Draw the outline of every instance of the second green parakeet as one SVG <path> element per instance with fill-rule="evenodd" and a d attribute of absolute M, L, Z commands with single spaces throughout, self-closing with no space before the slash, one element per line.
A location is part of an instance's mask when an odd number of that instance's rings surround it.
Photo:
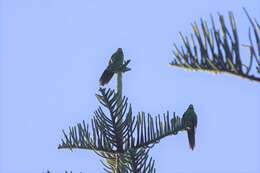
<path fill-rule="evenodd" d="M 195 131 L 197 127 L 197 116 L 195 112 L 192 104 L 191 104 L 183 115 L 182 120 L 182 124 L 185 130 L 187 130 L 189 143 L 190 148 L 193 150 L 195 146 Z"/>

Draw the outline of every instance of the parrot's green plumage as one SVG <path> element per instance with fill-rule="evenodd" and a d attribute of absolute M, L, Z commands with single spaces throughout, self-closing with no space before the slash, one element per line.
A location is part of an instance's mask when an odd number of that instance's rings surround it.
<path fill-rule="evenodd" d="M 193 150 L 195 146 L 195 132 L 197 125 L 197 116 L 195 112 L 192 104 L 191 104 L 183 115 L 182 120 L 182 124 L 185 130 L 187 130 L 189 143 L 190 148 Z"/>
<path fill-rule="evenodd" d="M 115 73 L 121 70 L 119 69 L 123 67 L 122 66 L 124 61 L 124 56 L 122 48 L 118 48 L 116 52 L 112 55 L 109 61 L 109 63 L 107 67 L 102 74 L 99 80 L 101 86 L 102 84 L 102 86 L 108 83 L 112 78 L 114 74 Z"/>
<path fill-rule="evenodd" d="M 108 67 L 106 67 L 112 71 L 116 72 L 117 68 L 118 68 L 123 65 L 124 58 L 124 54 L 123 53 L 122 48 L 118 48 L 116 52 L 111 56 Z"/>

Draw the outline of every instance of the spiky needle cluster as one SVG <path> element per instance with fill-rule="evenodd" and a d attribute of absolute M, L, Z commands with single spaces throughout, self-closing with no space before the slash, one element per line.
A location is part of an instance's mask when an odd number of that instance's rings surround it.
<path fill-rule="evenodd" d="M 187 130 L 195 127 L 190 125 L 195 123 L 183 123 L 182 119 L 173 113 L 171 116 L 169 110 L 161 116 L 161 115 L 154 116 L 140 112 L 135 116 L 133 116 L 131 104 L 128 103 L 127 97 L 122 97 L 122 77 L 122 76 L 116 79 L 121 81 L 117 81 L 117 90 L 115 91 L 110 89 L 100 88 L 99 92 L 96 96 L 99 102 L 103 107 L 99 106 L 95 112 L 91 121 L 91 125 L 86 125 L 84 121 L 76 126 L 69 128 L 69 132 L 67 133 L 63 130 L 64 137 L 58 147 L 60 149 L 82 149 L 91 150 L 103 158 L 102 163 L 106 172 L 117 173 L 155 173 L 154 160 L 149 155 L 150 149 L 164 137 L 178 134 L 178 131 Z M 192 118 L 186 118 L 195 115 L 190 113 L 189 116 L 185 116 L 185 122 L 192 121 Z M 112 78 L 106 78 L 107 75 L 102 75 L 103 77 L 101 81 L 108 81 Z M 122 71 L 116 71 L 118 76 L 122 75 L 124 68 L 122 68 Z M 121 51 L 118 55 L 123 55 Z M 114 65 L 110 63 L 108 67 Z M 122 67 L 122 64 L 118 63 L 117 64 Z M 113 67 L 114 69 L 118 69 L 117 67 Z M 129 63 L 129 60 L 124 63 Z M 119 58 L 122 63 L 124 62 Z"/>
<path fill-rule="evenodd" d="M 188 70 L 195 71 L 199 70 L 204 71 L 215 73 L 227 73 L 255 81 L 260 82 L 260 75 L 255 75 L 255 72 L 252 70 L 254 62 L 256 62 L 256 73 L 260 74 L 260 26 L 257 21 L 252 19 L 244 7 L 244 10 L 250 22 L 251 26 L 249 29 L 248 35 L 250 44 L 248 45 L 243 45 L 244 47 L 248 47 L 250 52 L 249 60 L 247 65 L 242 61 L 240 49 L 242 48 L 239 42 L 238 33 L 234 16 L 232 12 L 229 12 L 229 20 L 231 28 L 232 29 L 228 29 L 228 27 L 224 20 L 224 16 L 220 14 L 218 16 L 220 24 L 220 29 L 218 29 L 216 25 L 212 16 L 211 17 L 211 23 L 213 27 L 209 28 L 206 21 L 201 19 L 200 23 L 200 27 L 195 23 L 192 24 L 193 33 L 191 35 L 190 39 L 186 36 L 181 33 L 180 32 L 180 36 L 184 45 L 179 48 L 175 43 L 174 46 L 174 51 L 173 49 L 174 60 L 169 64 L 176 67 L 180 67 Z M 252 35 L 251 30 L 254 30 Z M 253 34 L 254 39 L 251 38 Z"/>

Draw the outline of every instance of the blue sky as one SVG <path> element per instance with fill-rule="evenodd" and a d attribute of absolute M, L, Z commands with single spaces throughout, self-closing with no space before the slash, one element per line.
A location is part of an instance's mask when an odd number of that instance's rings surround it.
<path fill-rule="evenodd" d="M 78 0 L 71 1 L 65 0 L 1 0 L 0 31 L 1 85 L 0 92 L 0 173 L 29 173 L 42 172 L 48 169 L 55 173 L 67 171 L 91 173 L 89 172 L 103 172 L 99 159 L 93 152 L 78 150 L 73 152 L 57 149 L 62 134 L 61 130 L 84 120 L 89 122 L 98 104 L 94 94 L 98 91 L 98 80 L 105 67 L 112 53 L 119 47 L 123 48 L 126 58 L 132 59 L 130 65 L 132 70 L 124 75 L 124 93 L 132 104 L 134 114 L 141 110 L 155 115 L 170 110 L 181 116 L 191 102 L 193 104 L 198 115 L 198 123 L 196 147 L 194 151 L 189 150 L 186 133 L 182 133 L 176 136 L 166 138 L 153 148 L 151 154 L 156 161 L 157 172 L 172 173 L 260 173 L 260 84 L 228 75 L 213 75 L 205 73 L 192 73 L 168 66 L 172 58 L 173 43 L 182 44 L 177 32 L 182 31 L 186 34 L 190 34 L 191 28 L 190 23 L 201 18 L 209 19 L 209 14 L 215 15 L 219 12 L 226 15 L 229 10 L 234 12 L 239 30 L 241 43 L 248 43 L 247 34 L 249 23 L 241 7 L 246 7 L 250 14 L 260 20 L 260 0 L 226 0 L 211 1 L 207 0 L 187 1 L 173 1 L 167 0 L 163 1 L 143 0 L 122 1 Z M 114 88 L 114 80 L 107 86 Z M 243 58 L 247 59 L 247 53 L 243 53 Z"/>

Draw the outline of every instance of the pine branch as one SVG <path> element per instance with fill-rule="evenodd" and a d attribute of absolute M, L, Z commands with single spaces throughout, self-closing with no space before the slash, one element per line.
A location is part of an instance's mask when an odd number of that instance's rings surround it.
<path fill-rule="evenodd" d="M 69 131 L 68 134 L 63 130 L 64 139 L 61 139 L 61 144 L 59 144 L 58 149 L 71 149 L 69 150 L 76 149 L 81 149 L 94 150 L 98 152 L 103 152 L 116 153 L 116 151 L 112 150 L 112 146 L 109 142 L 104 134 L 97 128 L 91 137 L 90 132 L 87 124 L 87 128 L 86 129 L 86 126 L 84 120 L 82 124 L 78 123 L 77 126 L 71 127 L 69 127 Z M 95 126 L 92 119 L 92 129 L 95 129 Z"/>
<path fill-rule="evenodd" d="M 163 118 L 159 115 L 154 117 L 150 114 L 145 115 L 145 112 L 139 112 L 136 118 L 132 116 L 132 110 L 131 105 L 128 107 L 127 98 L 124 96 L 118 107 L 116 105 L 118 104 L 117 99 L 118 95 L 113 91 L 110 90 L 100 89 L 101 95 L 96 95 L 102 105 L 103 105 L 109 110 L 110 116 L 109 118 L 105 113 L 100 106 L 94 113 L 95 114 L 92 120 L 92 136 L 88 125 L 86 126 L 84 121 L 76 126 L 69 128 L 69 133 L 67 134 L 63 131 L 65 140 L 62 138 L 62 143 L 58 148 L 67 148 L 71 149 L 76 148 L 93 149 L 106 152 L 121 153 L 131 148 L 147 147 L 151 144 L 155 143 L 159 140 L 166 136 L 172 135 L 176 135 L 180 131 L 185 130 L 181 123 L 181 118 L 175 115 L 175 112 L 171 118 L 169 111 L 163 114 Z M 118 136 L 122 136 L 122 142 L 118 143 Z M 115 150 L 119 148 L 119 144 L 123 150 Z"/>
<path fill-rule="evenodd" d="M 257 43 L 253 43 L 252 38 L 251 32 L 251 28 L 249 28 L 248 35 L 250 43 L 250 45 L 244 45 L 249 48 L 250 52 L 250 63 L 249 67 L 251 67 L 253 59 L 253 58 L 255 59 L 258 66 L 255 68 L 257 68 L 257 72 L 260 73 L 260 26 L 258 22 L 257 22 L 255 18 L 253 22 L 252 18 L 249 15 L 245 8 L 243 8 L 247 16 L 249 21 L 250 21 L 251 26 L 254 32 L 255 42 Z"/>
<path fill-rule="evenodd" d="M 92 136 L 89 130 L 89 127 L 85 125 L 85 122 L 69 128 L 69 132 L 67 135 L 63 130 L 64 138 L 58 148 L 60 149 L 64 148 L 73 149 L 85 149 L 111 153 L 122 153 L 130 149 L 137 149 L 141 147 L 149 147 L 149 145 L 156 143 L 163 138 L 170 135 L 176 135 L 179 131 L 183 130 L 181 123 L 181 119 L 177 116 L 170 117 L 170 113 L 163 114 L 163 118 L 159 115 L 154 118 L 149 114 L 146 116 L 144 112 L 138 113 L 137 117 L 132 117 L 132 107 L 128 105 L 126 96 L 122 100 L 119 105 L 117 101 L 118 95 L 110 90 L 100 89 L 101 95 L 96 95 L 102 105 L 104 105 L 109 110 L 110 116 L 108 118 L 100 106 L 94 113 L 95 114 L 92 120 Z"/>
<path fill-rule="evenodd" d="M 137 121 L 135 137 L 133 137 L 132 142 L 135 144 L 131 147 L 135 149 L 142 148 L 146 148 L 152 146 L 157 143 L 163 138 L 167 136 L 173 135 L 177 135 L 178 132 L 184 130 L 184 128 L 182 125 L 181 120 L 182 119 L 177 116 L 176 117 L 174 112 L 173 117 L 170 117 L 170 114 L 168 110 L 167 113 L 163 115 L 163 119 L 160 114 L 154 118 L 149 114 L 145 115 L 145 113 L 143 112 L 139 113 L 137 117 Z"/>
<path fill-rule="evenodd" d="M 128 161 L 126 156 L 125 153 L 110 154 L 108 153 L 102 153 L 103 158 L 107 158 L 105 160 L 105 162 L 101 160 L 101 162 L 104 167 L 103 169 L 107 172 L 110 173 L 127 173 L 128 171 L 128 166 L 127 168 Z"/>
<path fill-rule="evenodd" d="M 129 171 L 129 172 L 140 173 L 138 172 L 145 173 L 155 173 L 155 169 L 154 165 L 155 161 L 150 157 L 149 156 L 149 150 L 151 149 L 145 149 L 141 148 L 139 149 L 133 149 L 129 150 L 128 154 L 129 160 L 130 162 L 128 167 Z"/>
<path fill-rule="evenodd" d="M 112 90 L 108 89 L 107 91 L 104 89 L 100 89 L 101 95 L 97 95 L 98 100 L 104 107 L 108 109 L 109 115 L 108 117 L 100 106 L 97 110 L 96 110 L 92 119 L 92 133 L 90 133 L 88 126 L 87 127 L 83 121 L 83 125 L 79 124 L 74 127 L 69 129 L 69 134 L 67 135 L 64 131 L 64 137 L 66 139 L 62 139 L 62 144 L 57 148 L 82 149 L 86 149 L 112 153 L 123 153 L 124 145 L 123 141 L 125 141 L 126 136 L 130 134 L 133 128 L 135 118 L 132 118 L 132 113 L 131 104 L 129 107 L 127 102 L 127 98 L 124 96 L 122 100 L 118 98 L 120 96 Z"/>
<path fill-rule="evenodd" d="M 212 27 L 209 28 L 206 21 L 201 19 L 199 27 L 196 22 L 192 24 L 193 33 L 191 35 L 190 40 L 186 35 L 186 37 L 180 32 L 180 36 L 184 45 L 179 48 L 174 43 L 174 48 L 173 52 L 174 56 L 174 60 L 170 64 L 170 65 L 194 71 L 205 71 L 217 74 L 218 73 L 225 73 L 230 74 L 254 81 L 260 82 L 260 76 L 255 76 L 252 71 L 253 65 L 253 61 L 257 62 L 256 70 L 260 75 L 260 27 L 256 20 L 253 21 L 244 8 L 244 10 L 249 20 L 254 32 L 255 42 L 252 41 L 252 37 L 251 30 L 249 30 L 248 37 L 249 37 L 250 45 L 246 45 L 250 51 L 250 57 L 248 65 L 245 65 L 242 61 L 240 53 L 240 46 L 236 24 L 234 16 L 232 12 L 229 12 L 229 22 L 231 27 L 230 32 L 222 14 L 218 14 L 220 28 L 216 27 L 213 17 L 211 16 Z"/>
<path fill-rule="evenodd" d="M 100 162 L 104 165 L 104 170 L 109 173 L 117 172 L 130 173 L 141 173 L 139 172 L 146 173 L 154 173 L 155 171 L 154 165 L 154 161 L 153 159 L 149 157 L 149 149 L 139 148 L 141 149 L 131 149 L 126 152 L 123 154 L 112 154 L 104 153 L 105 157 L 110 159 L 106 159 L 106 162 L 102 161 Z M 118 167 L 114 166 L 118 164 Z"/>

